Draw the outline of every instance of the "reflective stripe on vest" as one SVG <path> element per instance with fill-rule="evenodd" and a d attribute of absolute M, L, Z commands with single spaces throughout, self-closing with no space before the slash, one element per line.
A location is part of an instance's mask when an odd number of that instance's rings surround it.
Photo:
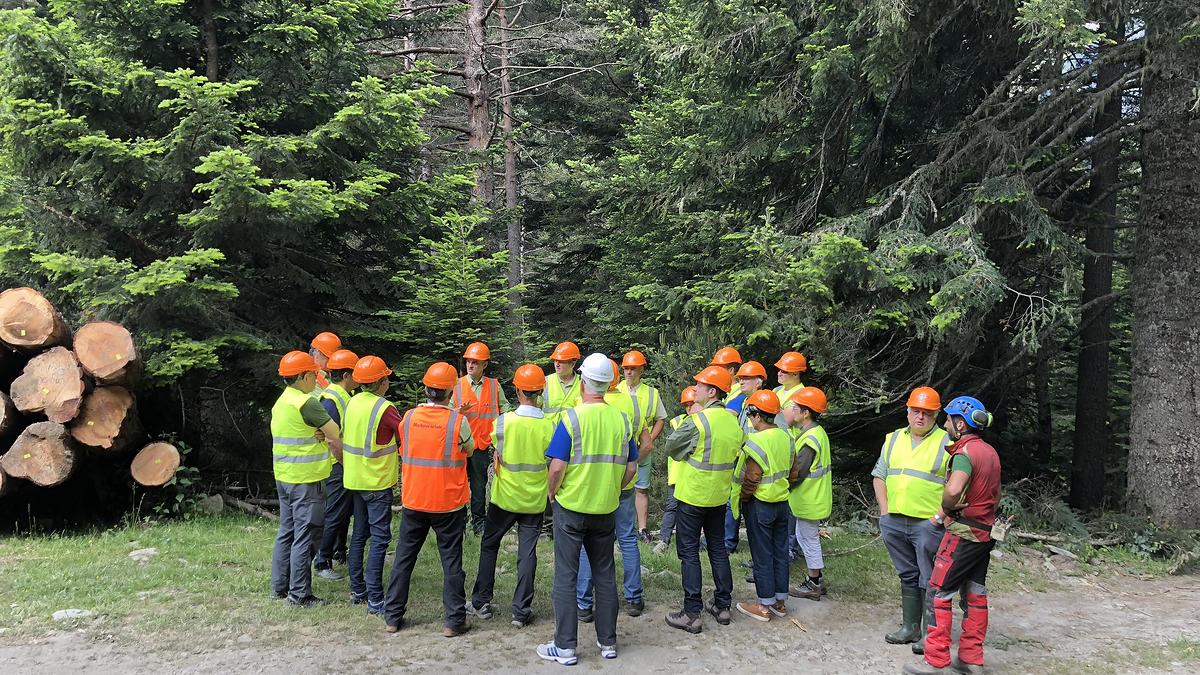
<path fill-rule="evenodd" d="M 576 374 L 570 386 L 564 389 L 560 378 L 556 374 L 547 378 L 547 388 L 544 412 L 556 415 L 560 414 L 566 410 L 574 407 L 579 401 L 580 376 Z"/>
<path fill-rule="evenodd" d="M 331 458 L 327 444 L 315 438 L 315 429 L 304 421 L 301 408 L 310 401 L 310 395 L 292 387 L 286 387 L 272 407 L 271 421 L 273 474 L 277 481 L 293 484 L 303 484 L 321 481 L 329 476 L 331 468 Z"/>
<path fill-rule="evenodd" d="M 744 441 L 744 434 L 735 417 L 721 406 L 709 406 L 691 416 L 692 422 L 697 425 L 697 446 L 680 466 L 675 487 L 675 496 L 678 501 L 697 507 L 711 507 L 723 505 L 729 500 L 733 472 Z"/>
<path fill-rule="evenodd" d="M 931 429 L 916 447 L 912 447 L 912 438 L 907 427 L 890 433 L 884 453 L 884 459 L 887 467 L 885 483 L 889 512 L 917 518 L 930 518 L 940 509 L 946 471 L 950 456 L 947 450 L 950 440 L 946 432 L 939 428 Z M 896 447 L 901 435 L 906 440 L 905 447 Z"/>
<path fill-rule="evenodd" d="M 403 507 L 422 512 L 446 513 L 458 510 L 470 501 L 470 493 L 467 481 L 466 454 L 458 446 L 464 419 L 457 411 L 441 406 L 419 406 L 406 412 L 401 422 L 401 499 Z"/>
<path fill-rule="evenodd" d="M 713 436 L 710 422 L 706 415 L 702 414 L 697 415 L 701 426 L 704 430 L 704 441 L 702 457 L 698 461 L 693 455 L 688 457 L 687 462 L 692 467 L 705 471 L 725 471 L 734 469 L 735 462 L 712 464 L 713 442 Z"/>
<path fill-rule="evenodd" d="M 441 459 L 435 459 L 412 457 L 409 440 L 410 436 L 409 427 L 414 410 L 410 410 L 404 417 L 402 423 L 402 437 L 404 441 L 402 445 L 402 461 L 413 466 L 439 468 L 457 468 L 465 466 L 465 461 L 453 459 L 453 452 L 457 442 L 461 416 L 457 411 L 451 411 L 443 445 L 443 453 Z"/>
<path fill-rule="evenodd" d="M 505 413 L 500 416 L 493 431 L 492 437 L 495 453 L 496 468 L 490 493 L 490 502 L 509 512 L 527 514 L 541 513 L 545 510 L 548 490 L 548 463 L 545 455 L 555 428 L 549 419 L 520 416 L 515 413 Z"/>
<path fill-rule="evenodd" d="M 555 498 L 562 507 L 579 513 L 594 514 L 608 514 L 614 512 L 618 505 L 623 476 L 629 460 L 628 449 L 632 431 L 628 418 L 615 407 L 598 403 L 586 403 L 564 412 L 563 423 L 571 440 L 571 455 Z"/>
<path fill-rule="evenodd" d="M 815 521 L 829 517 L 832 511 L 832 495 L 831 450 L 827 435 L 822 427 L 816 426 L 800 433 L 797 443 L 798 452 L 806 445 L 814 446 L 814 459 L 801 480 L 789 494 L 789 505 L 793 516 L 806 520 Z"/>
<path fill-rule="evenodd" d="M 397 447 L 394 441 L 377 449 L 373 449 L 377 432 L 379 417 L 383 409 L 389 402 L 381 397 L 375 401 L 370 414 L 366 434 L 362 440 L 363 446 L 353 445 L 343 440 L 343 451 L 358 456 L 366 458 L 376 458 L 385 456 L 390 453 L 396 452 Z"/>
<path fill-rule="evenodd" d="M 527 463 L 519 463 L 515 464 L 505 461 L 503 452 L 504 446 L 504 421 L 506 416 L 502 415 L 497 422 L 494 431 L 496 439 L 495 446 L 495 450 L 500 466 L 508 471 L 515 472 L 543 472 L 547 470 L 547 466 L 544 462 L 535 464 Z"/>
<path fill-rule="evenodd" d="M 566 423 L 569 430 L 572 443 L 570 464 L 603 463 L 611 463 L 624 465 L 628 463 L 628 453 L 610 454 L 583 454 L 583 442 L 580 423 L 577 411 L 574 407 L 565 411 Z M 630 424 L 628 418 L 622 413 L 626 438 L 630 437 Z"/>
<path fill-rule="evenodd" d="M 326 388 L 322 394 L 322 398 L 332 400 L 339 414 L 340 426 L 344 426 L 345 422 L 345 414 L 348 403 L 348 393 L 340 385 L 334 384 Z"/>
<path fill-rule="evenodd" d="M 632 427 L 635 438 L 639 437 L 643 431 L 650 429 L 655 421 L 654 415 L 657 411 L 659 403 L 659 393 L 655 388 L 643 383 L 639 383 L 638 394 L 631 391 L 627 382 L 623 380 L 618 385 L 618 389 L 628 397 L 632 416 Z M 640 392 L 647 392 L 644 398 L 639 397 Z"/>

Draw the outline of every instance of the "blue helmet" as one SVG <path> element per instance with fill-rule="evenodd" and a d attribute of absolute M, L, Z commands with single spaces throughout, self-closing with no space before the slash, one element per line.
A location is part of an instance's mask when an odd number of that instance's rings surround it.
<path fill-rule="evenodd" d="M 973 397 L 961 396 L 953 399 L 945 406 L 944 411 L 947 415 L 953 415 L 962 417 L 968 426 L 977 429 L 989 427 L 992 421 L 992 415 L 986 409 L 982 402 Z"/>

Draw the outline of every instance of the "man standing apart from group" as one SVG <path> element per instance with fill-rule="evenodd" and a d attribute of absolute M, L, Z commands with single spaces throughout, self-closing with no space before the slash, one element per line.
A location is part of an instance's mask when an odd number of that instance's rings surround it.
<path fill-rule="evenodd" d="M 279 528 L 272 555 L 271 583 L 274 596 L 295 606 L 310 607 L 325 603 L 313 595 L 311 585 L 311 561 L 321 537 L 324 519 L 324 482 L 331 472 L 331 456 L 341 459 L 341 443 L 339 430 L 316 398 L 312 396 L 319 367 L 311 355 L 296 350 L 283 355 L 277 371 L 286 386 L 271 410 L 272 462 L 280 504 Z"/>
<path fill-rule="evenodd" d="M 935 425 L 941 398 L 931 387 L 917 387 L 907 399 L 907 426 L 890 433 L 886 437 L 877 463 L 872 472 L 874 491 L 879 506 L 881 535 L 900 580 L 903 622 L 900 629 L 885 636 L 886 641 L 893 644 L 914 643 L 921 639 L 926 590 L 938 544 L 944 531 L 941 522 L 941 502 L 950 456 L 947 450 L 950 440 L 946 432 Z"/>
<path fill-rule="evenodd" d="M 471 495 L 470 507 L 472 531 L 477 535 L 482 533 L 486 519 L 486 496 L 488 477 L 488 468 L 491 458 L 491 437 L 495 422 L 501 412 L 506 412 L 510 407 L 504 392 L 495 378 L 484 376 L 490 360 L 490 349 L 484 342 L 475 342 L 468 345 L 463 354 L 467 374 L 460 378 L 455 385 L 452 406 L 465 417 L 471 429 L 476 449 L 468 461 L 468 476 Z"/>
<path fill-rule="evenodd" d="M 708 611 L 722 625 L 730 623 L 732 579 L 728 553 L 723 542 L 732 475 L 744 435 L 735 417 L 724 409 L 721 400 L 731 387 L 732 377 L 726 368 L 711 365 L 694 376 L 697 403 L 703 408 L 691 415 L 668 437 L 665 447 L 666 454 L 681 461 L 675 488 L 675 497 L 677 501 L 676 536 L 677 553 L 680 559 L 684 601 L 682 610 L 667 615 L 666 623 L 694 634 L 702 631 L 701 611 Z M 706 604 L 702 597 L 702 570 L 699 558 L 699 540 L 703 531 L 716 588 L 714 598 Z"/>
<path fill-rule="evenodd" d="M 583 389 L 582 404 L 563 412 L 546 454 L 550 459 L 548 489 L 554 512 L 555 571 L 552 594 L 555 616 L 554 641 L 537 646 L 538 657 L 567 665 L 577 664 L 578 610 L 576 603 L 576 587 L 581 550 L 587 552 L 595 582 L 595 620 L 597 643 L 603 658 L 617 658 L 616 629 L 617 603 L 613 547 L 615 535 L 615 518 L 621 487 L 636 475 L 637 446 L 629 420 L 617 409 L 604 403 L 604 396 L 613 377 L 609 359 L 602 354 L 591 354 L 584 361 L 581 372 Z"/>
<path fill-rule="evenodd" d="M 515 524 L 518 528 L 517 581 L 512 604 L 512 624 L 520 628 L 531 622 L 536 568 L 536 546 L 540 531 L 548 492 L 546 454 L 554 428 L 537 404 L 547 381 L 541 369 L 534 364 L 524 364 L 516 370 L 513 381 L 519 405 L 515 411 L 501 414 L 489 439 L 494 450 L 494 478 L 481 545 L 479 564 L 471 600 L 466 609 L 468 613 L 483 619 L 491 619 L 497 557 L 502 539 Z"/>
<path fill-rule="evenodd" d="M 948 665 L 959 673 L 982 673 L 984 662 L 983 648 L 989 619 L 986 578 L 993 546 L 992 530 L 1000 493 L 1001 467 L 997 450 L 979 436 L 979 431 L 991 425 L 992 417 L 978 399 L 964 396 L 953 399 L 946 407 L 945 429 L 953 441 L 949 473 L 941 504 L 947 525 L 937 553 L 929 584 L 932 600 L 923 662 L 905 665 L 904 672 L 913 675 L 930 675 L 943 672 Z M 950 659 L 954 596 L 959 592 L 964 593 L 966 602 L 957 658 Z"/>
<path fill-rule="evenodd" d="M 468 631 L 465 616 L 465 579 L 462 567 L 463 538 L 467 521 L 466 507 L 470 499 L 465 465 L 475 446 L 471 430 L 464 417 L 450 406 L 452 390 L 458 378 L 457 370 L 446 362 L 437 362 L 428 367 L 423 378 L 426 402 L 406 412 L 401 421 L 400 447 L 402 466 L 401 484 L 402 514 L 394 563 L 385 598 L 384 615 L 387 633 L 395 633 L 401 628 L 408 600 L 412 574 L 420 551 L 431 529 L 435 534 L 443 571 L 444 636 L 455 637 Z"/>

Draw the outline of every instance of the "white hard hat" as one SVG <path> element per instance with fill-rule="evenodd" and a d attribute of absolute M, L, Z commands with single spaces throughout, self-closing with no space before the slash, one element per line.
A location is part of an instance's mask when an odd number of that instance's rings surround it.
<path fill-rule="evenodd" d="M 585 358 L 580 369 L 581 375 L 590 380 L 601 383 L 610 383 L 613 379 L 612 366 L 610 360 L 606 355 L 599 353 L 592 353 Z"/>

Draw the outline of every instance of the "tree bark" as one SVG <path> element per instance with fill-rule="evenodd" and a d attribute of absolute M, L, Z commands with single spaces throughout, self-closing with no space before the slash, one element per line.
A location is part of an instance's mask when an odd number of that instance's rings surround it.
<path fill-rule="evenodd" d="M 1052 460 L 1053 436 L 1053 424 L 1050 388 L 1050 369 L 1049 358 L 1045 349 L 1041 349 L 1035 357 L 1035 385 L 1037 404 L 1037 455 L 1038 463 L 1043 471 L 1049 471 Z"/>
<path fill-rule="evenodd" d="M 75 418 L 81 408 L 84 391 L 83 374 L 73 352 L 63 347 L 55 347 L 30 360 L 19 377 L 11 384 L 10 393 L 13 402 L 20 411 L 27 413 L 44 413 L 49 421 L 65 424 Z"/>
<path fill-rule="evenodd" d="M 52 422 L 38 422 L 27 427 L 10 449 L 0 460 L 0 467 L 9 477 L 24 478 L 41 487 L 50 487 L 62 484 L 69 478 L 75 466 L 77 450 L 74 442 L 63 425 Z"/>
<path fill-rule="evenodd" d="M 468 101 L 468 147 L 475 156 L 476 168 L 476 181 L 472 192 L 474 199 L 485 206 L 491 203 L 493 192 L 493 182 L 487 152 L 490 141 L 490 128 L 488 85 L 485 67 L 487 40 L 486 30 L 487 10 L 487 0 L 469 0 L 465 18 L 464 67 L 466 92 Z"/>
<path fill-rule="evenodd" d="M 180 452 L 172 445 L 165 442 L 155 442 L 147 445 L 138 452 L 130 467 L 131 475 L 138 484 L 149 487 L 160 487 L 169 482 L 180 466 Z"/>
<path fill-rule="evenodd" d="M 84 371 L 99 383 L 129 385 L 134 384 L 141 373 L 141 362 L 131 334 L 125 327 L 118 323 L 107 321 L 94 321 L 85 325 L 77 331 L 74 341 L 74 350 L 77 358 Z"/>
<path fill-rule="evenodd" d="M 1131 509 L 1146 513 L 1160 525 L 1183 528 L 1200 528 L 1200 436 L 1196 432 L 1196 412 L 1200 407 L 1200 317 L 1195 300 L 1200 281 L 1200 116 L 1195 109 L 1195 83 L 1200 81 L 1200 49 L 1182 39 L 1189 24 L 1194 28 L 1199 8 L 1162 2 L 1166 7 L 1147 17 L 1149 75 L 1145 86 L 1143 109 L 1149 123 L 1142 140 L 1142 190 L 1133 281 L 1134 326 L 1130 448 L 1128 467 L 1128 496 Z"/>
<path fill-rule="evenodd" d="M 86 396 L 81 412 L 71 424 L 71 434 L 78 441 L 84 445 L 112 452 L 121 452 L 142 437 L 142 428 L 138 417 L 134 398 L 125 388 L 117 386 L 96 388 Z"/>
<path fill-rule="evenodd" d="M 214 0 L 203 0 L 202 7 L 204 23 L 206 70 L 206 76 L 209 81 L 216 82 L 219 78 L 219 52 L 217 30 L 216 31 Z"/>
<path fill-rule="evenodd" d="M 507 314 L 510 324 L 519 327 L 521 319 L 518 311 L 523 302 L 519 288 L 523 281 L 523 221 L 518 208 L 519 186 L 517 168 L 516 144 L 513 136 L 514 116 L 511 89 L 509 25 L 505 0 L 499 0 L 497 11 L 500 24 L 500 79 L 501 101 L 501 126 L 505 139 L 504 173 L 505 213 L 507 232 L 509 306 Z M 523 341 L 513 346 L 517 354 L 524 355 Z"/>
<path fill-rule="evenodd" d="M 1110 342 L 1111 338 L 1112 304 L 1102 303 L 1082 313 L 1069 503 L 1074 509 L 1093 510 L 1101 507 L 1105 494 L 1105 472 L 1110 460 L 1111 435 L 1109 431 Z M 1094 173 L 1090 187 L 1092 207 L 1086 234 L 1086 247 L 1090 254 L 1084 260 L 1081 306 L 1111 292 L 1115 225 L 1117 219 L 1120 160 L 1120 139 L 1099 144 L 1091 157 Z M 1123 74 L 1125 64 L 1119 61 L 1105 62 L 1105 55 L 1125 42 L 1123 18 L 1115 17 L 1101 24 L 1101 31 L 1116 43 L 1102 44 L 1097 52 L 1101 62 L 1096 89 L 1101 90 L 1112 86 Z M 1098 136 L 1122 124 L 1121 98 L 1119 94 L 1104 104 L 1096 118 L 1093 135 Z"/>
<path fill-rule="evenodd" d="M 69 344 L 71 337 L 70 329 L 57 309 L 39 292 L 31 288 L 22 287 L 7 290 L 0 294 L 0 340 L 13 347 L 29 351 L 39 351 L 51 346 Z"/>

